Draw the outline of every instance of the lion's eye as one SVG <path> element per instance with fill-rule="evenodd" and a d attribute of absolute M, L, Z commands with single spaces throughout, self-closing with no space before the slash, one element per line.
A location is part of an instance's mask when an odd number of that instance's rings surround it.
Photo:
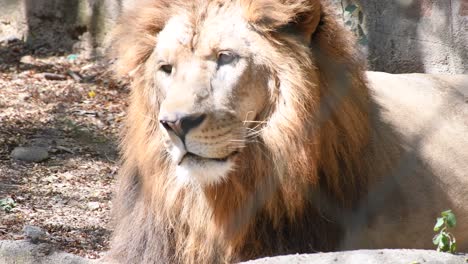
<path fill-rule="evenodd" d="M 218 55 L 218 64 L 221 65 L 229 64 L 233 62 L 236 59 L 237 55 L 231 52 L 220 52 Z"/>
<path fill-rule="evenodd" d="M 173 69 L 173 66 L 169 64 L 165 64 L 160 66 L 160 70 L 161 70 L 167 74 L 171 74 Z"/>

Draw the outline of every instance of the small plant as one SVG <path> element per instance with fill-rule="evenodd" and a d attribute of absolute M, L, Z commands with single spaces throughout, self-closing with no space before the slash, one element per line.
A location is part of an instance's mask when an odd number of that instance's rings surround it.
<path fill-rule="evenodd" d="M 353 3 L 356 1 L 344 1 L 342 0 L 341 3 L 343 11 L 342 17 L 345 24 L 355 35 L 358 39 L 358 43 L 366 48 L 368 45 L 368 38 L 366 33 L 364 29 L 365 19 L 361 7 L 358 3 Z"/>
<path fill-rule="evenodd" d="M 454 228 L 456 225 L 456 218 L 454 214 L 453 214 L 451 210 L 446 210 L 441 213 L 441 217 L 438 217 L 436 223 L 434 227 L 434 231 L 439 233 L 435 235 L 433 239 L 433 243 L 437 246 L 437 251 L 444 252 L 455 253 L 456 249 L 456 240 L 452 233 L 446 231 L 450 228 Z"/>
<path fill-rule="evenodd" d="M 0 199 L 0 209 L 1 209 L 8 213 L 15 207 L 16 207 L 16 203 L 15 202 L 12 198 L 8 197 L 6 198 Z"/>

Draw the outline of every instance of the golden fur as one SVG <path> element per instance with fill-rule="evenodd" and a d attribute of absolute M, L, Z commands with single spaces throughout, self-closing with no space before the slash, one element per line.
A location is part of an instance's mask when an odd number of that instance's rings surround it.
<path fill-rule="evenodd" d="M 354 48 L 354 38 L 339 25 L 325 1 L 313 0 L 223 0 L 205 1 L 156 0 L 148 1 L 123 17 L 115 38 L 118 76 L 129 74 L 133 77 L 129 111 L 122 142 L 123 162 L 114 208 L 117 222 L 110 255 L 115 262 L 127 263 L 228 263 L 271 255 L 336 250 L 341 248 L 374 247 L 368 243 L 356 242 L 347 235 L 370 225 L 382 204 L 377 199 L 371 208 L 362 209 L 363 202 L 370 192 L 369 188 L 381 182 L 383 176 L 394 168 L 403 150 L 393 143 L 376 145 L 375 142 L 395 142 L 399 139 L 390 126 L 378 124 L 386 129 L 374 130 L 380 116 L 366 83 L 365 66 Z M 174 167 L 164 145 L 164 136 L 157 120 L 163 95 L 155 86 L 155 66 L 152 57 L 157 35 L 171 17 L 182 10 L 191 14 L 194 25 L 199 25 L 217 9 L 233 10 L 242 9 L 243 18 L 267 44 L 262 47 L 267 76 L 275 85 L 262 112 L 257 116 L 259 135 L 256 142 L 247 142 L 235 160 L 240 166 L 227 176 L 226 180 L 214 186 L 176 185 L 170 176 L 174 174 Z M 398 186 L 398 177 L 390 179 L 390 186 Z M 157 98 L 155 103 L 148 98 Z"/>

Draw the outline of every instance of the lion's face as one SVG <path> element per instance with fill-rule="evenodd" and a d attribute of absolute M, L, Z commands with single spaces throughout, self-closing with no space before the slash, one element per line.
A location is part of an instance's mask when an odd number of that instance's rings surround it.
<path fill-rule="evenodd" d="M 154 88 L 159 96 L 152 104 L 160 108 L 158 116 L 167 151 L 176 167 L 176 178 L 185 183 L 190 182 L 202 185 L 217 184 L 231 171 L 236 169 L 236 158 L 241 152 L 251 131 L 255 130 L 259 118 L 267 102 L 269 81 L 266 72 L 266 68 L 259 63 L 252 48 L 260 46 L 251 43 L 253 39 L 257 38 L 242 17 L 232 17 L 232 12 L 225 13 L 221 10 L 214 14 L 207 14 L 208 18 L 199 25 L 195 25 L 188 15 L 180 14 L 169 19 L 162 31 L 157 36 L 157 43 L 149 62 L 154 70 Z"/>

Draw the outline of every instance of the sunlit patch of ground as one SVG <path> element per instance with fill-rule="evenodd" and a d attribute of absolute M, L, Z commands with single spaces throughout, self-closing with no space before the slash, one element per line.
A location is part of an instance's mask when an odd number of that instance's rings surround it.
<path fill-rule="evenodd" d="M 128 92 L 125 85 L 111 80 L 107 63 L 81 60 L 79 56 L 55 54 L 46 50 L 36 51 L 30 50 L 20 41 L 0 42 L 0 199 L 12 198 L 13 207 L 10 211 L 0 207 L 0 239 L 23 239 L 23 225 L 35 225 L 48 232 L 47 240 L 63 250 L 90 258 L 96 258 L 107 249 L 110 233 L 110 212 L 113 185 L 115 181 L 118 164 L 117 137 L 125 111 L 125 102 Z M 50 158 L 40 163 L 28 163 L 11 159 L 10 153 L 17 146 L 38 146 L 47 148 Z"/>

